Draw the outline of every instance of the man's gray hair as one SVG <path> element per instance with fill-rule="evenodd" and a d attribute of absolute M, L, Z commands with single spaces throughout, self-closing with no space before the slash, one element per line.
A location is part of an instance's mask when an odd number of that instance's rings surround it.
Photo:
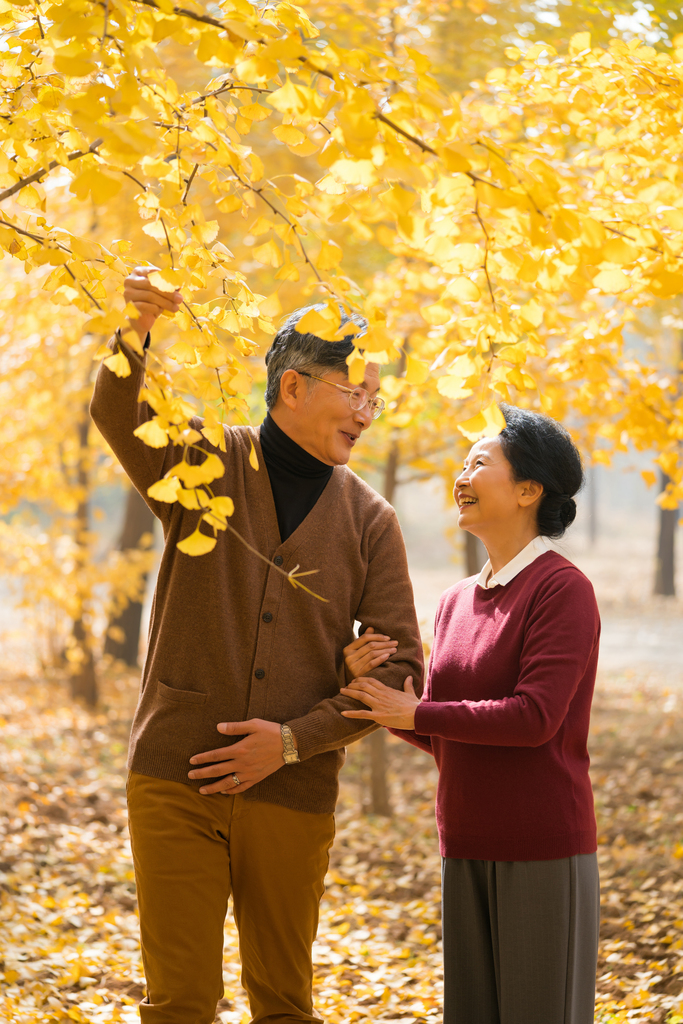
<path fill-rule="evenodd" d="M 353 350 L 356 334 L 350 334 L 337 341 L 332 342 L 324 340 L 311 333 L 300 333 L 295 326 L 305 314 L 312 310 L 320 310 L 326 307 L 327 303 L 318 303 L 293 311 L 277 333 L 265 357 L 267 372 L 267 384 L 265 394 L 266 405 L 269 411 L 275 406 L 280 392 L 280 384 L 283 373 L 289 369 L 312 373 L 330 371 L 348 372 L 346 360 Z M 340 308 L 342 327 L 351 321 L 361 329 L 361 334 L 367 330 L 367 321 L 359 314 L 348 314 Z"/>

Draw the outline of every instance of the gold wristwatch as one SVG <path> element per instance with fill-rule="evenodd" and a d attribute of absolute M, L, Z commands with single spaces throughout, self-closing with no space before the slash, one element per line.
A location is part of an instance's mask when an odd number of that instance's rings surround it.
<path fill-rule="evenodd" d="M 281 734 L 283 745 L 283 759 L 286 764 L 291 764 L 298 763 L 300 759 L 295 745 L 291 728 L 285 724 L 281 724 Z"/>

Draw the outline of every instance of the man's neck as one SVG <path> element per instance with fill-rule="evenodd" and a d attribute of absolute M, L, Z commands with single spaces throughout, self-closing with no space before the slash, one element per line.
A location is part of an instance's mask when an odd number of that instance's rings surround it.
<path fill-rule="evenodd" d="M 271 412 L 267 416 L 261 427 L 261 446 L 269 471 L 274 467 L 291 475 L 311 479 L 328 477 L 332 474 L 333 468 L 320 460 L 302 446 L 281 427 Z"/>
<path fill-rule="evenodd" d="M 268 414 L 270 418 L 275 424 L 292 442 L 296 444 L 311 457 L 316 459 L 322 465 L 327 465 L 327 463 L 322 463 L 317 454 L 306 441 L 305 437 L 301 436 L 301 432 L 297 428 L 295 419 L 288 414 L 289 410 L 278 407 L 270 410 Z"/>

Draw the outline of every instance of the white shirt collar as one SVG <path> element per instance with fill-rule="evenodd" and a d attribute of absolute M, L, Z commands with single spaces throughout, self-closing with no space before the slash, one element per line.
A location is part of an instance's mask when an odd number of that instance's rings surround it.
<path fill-rule="evenodd" d="M 498 585 L 505 586 L 537 558 L 548 551 L 553 550 L 552 546 L 548 538 L 538 535 L 510 561 L 495 574 L 492 574 L 492 568 L 490 560 L 487 561 L 474 583 L 485 589 L 491 589 Z"/>

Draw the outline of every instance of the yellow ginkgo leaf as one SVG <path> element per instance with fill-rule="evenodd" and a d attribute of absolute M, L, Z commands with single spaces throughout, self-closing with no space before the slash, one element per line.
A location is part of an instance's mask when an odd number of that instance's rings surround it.
<path fill-rule="evenodd" d="M 168 349 L 167 353 L 171 358 L 180 363 L 185 363 L 194 364 L 196 361 L 196 352 L 193 345 L 185 341 L 178 341 Z"/>
<path fill-rule="evenodd" d="M 202 435 L 213 445 L 222 451 L 226 452 L 225 433 L 222 424 L 207 425 L 205 424 L 201 430 Z"/>
<path fill-rule="evenodd" d="M 429 306 L 422 307 L 421 310 L 422 315 L 426 322 L 432 326 L 440 326 L 449 322 L 453 315 L 453 311 L 447 306 L 441 303 L 436 303 Z"/>
<path fill-rule="evenodd" d="M 153 448 L 160 448 L 165 447 L 168 443 L 168 436 L 166 430 L 161 427 L 158 420 L 158 416 L 142 424 L 133 431 L 134 435 L 144 441 L 145 444 Z"/>
<path fill-rule="evenodd" d="M 209 500 L 209 507 L 222 516 L 231 517 L 234 512 L 234 502 L 229 496 L 217 496 Z"/>
<path fill-rule="evenodd" d="M 437 388 L 438 392 L 448 398 L 455 399 L 461 399 L 471 396 L 473 393 L 472 389 L 464 387 L 464 381 L 462 377 L 457 375 L 444 375 L 437 380 Z"/>
<path fill-rule="evenodd" d="M 128 377 L 131 373 L 131 369 L 129 361 L 123 352 L 120 351 L 103 360 L 104 364 L 118 377 L 123 378 Z"/>
<path fill-rule="evenodd" d="M 296 87 L 287 76 L 286 84 L 280 88 L 273 91 L 267 98 L 267 102 L 281 113 L 286 114 L 290 114 L 302 113 L 305 109 L 305 98 L 301 90 Z"/>
<path fill-rule="evenodd" d="M 307 139 L 306 135 L 296 128 L 290 125 L 280 125 L 273 128 L 273 135 L 280 141 L 288 145 L 295 146 L 299 145 Z"/>
<path fill-rule="evenodd" d="M 409 191 L 398 185 L 393 185 L 385 192 L 381 193 L 378 197 L 380 200 L 390 211 L 399 216 L 407 214 L 414 204 L 417 198 L 417 194 Z"/>
<path fill-rule="evenodd" d="M 311 309 L 298 320 L 296 325 L 298 333 L 305 334 L 312 334 L 324 340 L 336 340 L 341 322 L 341 318 L 338 306 L 334 304 L 329 304 L 319 310 Z"/>
<path fill-rule="evenodd" d="M 617 294 L 627 289 L 630 284 L 629 278 L 619 269 L 601 271 L 593 279 L 593 285 L 601 290 L 604 294 Z"/>
<path fill-rule="evenodd" d="M 355 349 L 347 359 L 349 382 L 354 385 L 362 383 L 365 377 L 365 369 L 366 363 L 362 356 Z"/>
<path fill-rule="evenodd" d="M 272 113 L 258 103 L 250 103 L 244 105 L 239 108 L 240 115 L 249 120 L 258 122 L 265 119 Z"/>
<path fill-rule="evenodd" d="M 215 453 L 209 453 L 203 463 L 197 465 L 183 461 L 178 463 L 169 470 L 167 476 L 178 476 L 188 488 L 193 488 L 223 476 L 225 471 L 224 463 Z"/>
<path fill-rule="evenodd" d="M 152 484 L 147 490 L 147 495 L 155 500 L 171 503 L 175 502 L 180 488 L 180 484 L 177 477 L 163 479 Z"/>
<path fill-rule="evenodd" d="M 156 270 L 148 275 L 148 279 L 151 284 L 160 291 L 167 293 L 171 293 L 175 292 L 181 283 L 181 277 L 176 271 L 169 269 L 161 271 Z"/>
<path fill-rule="evenodd" d="M 212 368 L 217 368 L 225 365 L 229 358 L 224 346 L 215 340 L 211 345 L 204 349 L 200 350 L 200 358 L 202 363 L 206 366 Z"/>
<path fill-rule="evenodd" d="M 377 180 L 376 170 L 371 160 L 362 159 L 358 160 L 340 159 L 331 166 L 330 171 L 333 178 L 339 183 L 366 186 L 372 186 Z"/>
<path fill-rule="evenodd" d="M 216 538 L 207 536 L 199 531 L 199 526 L 195 531 L 183 540 L 177 543 L 177 548 L 182 552 L 190 556 L 199 556 L 207 553 L 213 550 L 216 545 Z"/>
<path fill-rule="evenodd" d="M 259 471 L 259 464 L 257 454 L 252 440 L 251 443 L 251 448 L 249 458 L 249 464 L 255 471 Z"/>
<path fill-rule="evenodd" d="M 618 238 L 614 238 L 607 241 L 602 248 L 602 254 L 603 260 L 610 263 L 622 265 L 634 262 L 640 256 L 640 250 L 634 245 L 624 239 Z"/>
<path fill-rule="evenodd" d="M 496 403 L 493 402 L 478 414 L 470 419 L 458 425 L 458 429 L 468 440 L 475 441 L 483 437 L 496 437 L 506 425 L 504 416 Z"/>
<path fill-rule="evenodd" d="M 265 243 L 257 247 L 253 250 L 253 256 L 255 260 L 264 265 L 275 267 L 281 267 L 284 261 L 278 246 L 274 240 L 270 239 Z"/>
<path fill-rule="evenodd" d="M 519 315 L 522 320 L 534 327 L 539 327 L 543 319 L 544 312 L 541 306 L 532 299 L 519 309 Z"/>
<path fill-rule="evenodd" d="M 481 296 L 480 290 L 475 283 L 466 277 L 456 277 L 450 281 L 446 289 L 446 294 L 451 297 L 459 301 L 473 302 L 478 301 Z"/>
<path fill-rule="evenodd" d="M 185 489 L 181 487 L 178 491 L 177 496 L 177 501 L 184 507 L 189 510 L 198 510 L 200 506 L 198 499 L 198 491 L 194 489 Z"/>
<path fill-rule="evenodd" d="M 419 385 L 423 383 L 427 379 L 429 372 L 429 365 L 422 360 L 411 355 L 408 355 L 406 361 L 406 379 L 410 384 Z"/>
<path fill-rule="evenodd" d="M 340 246 L 332 240 L 325 240 L 322 244 L 319 254 L 315 262 L 320 270 L 327 270 L 336 267 L 341 261 L 343 256 L 343 252 Z"/>

